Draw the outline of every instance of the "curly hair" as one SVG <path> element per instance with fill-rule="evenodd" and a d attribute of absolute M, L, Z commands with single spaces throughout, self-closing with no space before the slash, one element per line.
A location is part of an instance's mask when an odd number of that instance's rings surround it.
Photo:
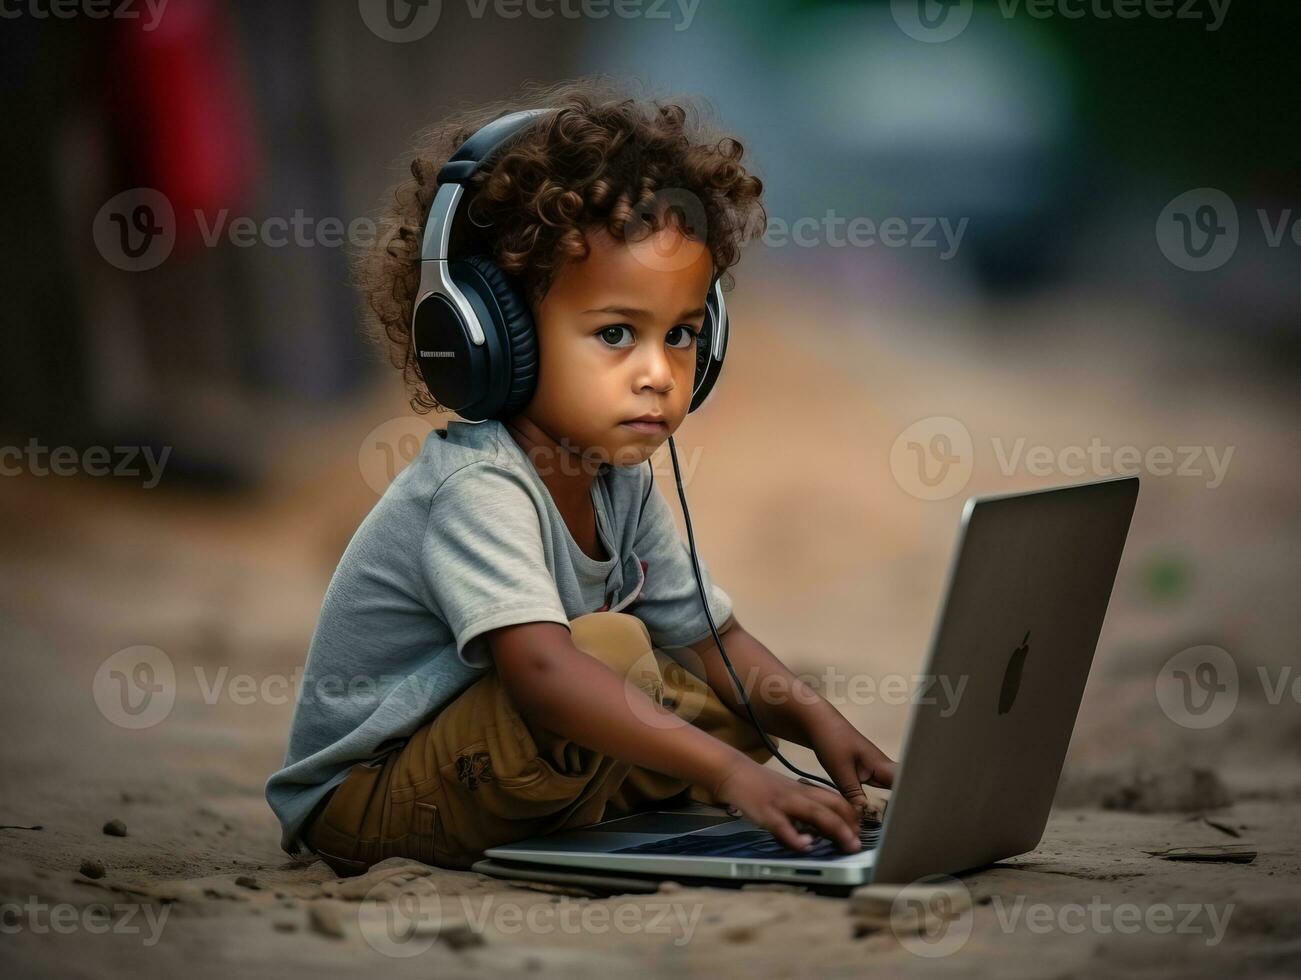
<path fill-rule="evenodd" d="M 424 225 L 438 188 L 436 175 L 455 149 L 483 125 L 509 112 L 531 108 L 555 108 L 512 139 L 467 184 L 462 217 L 453 229 L 452 254 L 489 254 L 532 305 L 543 298 L 563 262 L 588 256 L 587 230 L 605 228 L 616 241 L 629 241 L 669 225 L 704 242 L 726 290 L 734 285 L 729 269 L 739 261 L 741 245 L 762 231 L 767 219 L 760 198 L 764 184 L 740 164 L 744 149 L 738 140 L 711 131 L 692 99 L 640 100 L 630 95 L 626 84 L 599 75 L 547 86 L 526 85 L 518 98 L 459 111 L 416 137 L 408 176 L 393 186 L 378 217 L 376 241 L 353 255 L 354 280 L 362 295 L 367 332 L 403 373 L 413 411 L 445 410 L 424 387 L 411 344 L 410 319 L 420 276 L 420 252 Z"/>

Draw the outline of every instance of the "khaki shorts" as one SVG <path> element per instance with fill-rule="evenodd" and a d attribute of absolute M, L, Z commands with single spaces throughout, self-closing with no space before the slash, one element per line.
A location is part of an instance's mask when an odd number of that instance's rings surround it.
<path fill-rule="evenodd" d="M 313 811 L 302 834 L 303 842 L 341 876 L 357 875 L 387 857 L 405 857 L 444 867 L 465 868 L 481 858 L 487 848 L 590 824 L 676 797 L 715 804 L 704 788 L 602 755 L 525 723 L 491 669 L 405 742 L 377 759 L 355 764 L 347 776 Z M 701 679 L 654 645 L 644 624 L 634 615 L 618 612 L 595 612 L 569 621 L 575 647 L 603 662 L 666 708 L 761 763 L 772 757 L 750 722 L 735 715 Z"/>

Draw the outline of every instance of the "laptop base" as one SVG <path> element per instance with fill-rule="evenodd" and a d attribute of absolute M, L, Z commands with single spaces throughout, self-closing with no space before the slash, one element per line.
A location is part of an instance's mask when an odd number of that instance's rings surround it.
<path fill-rule="evenodd" d="M 675 881 L 686 887 L 716 887 L 737 890 L 745 887 L 793 889 L 831 897 L 846 897 L 858 886 L 814 883 L 766 882 L 736 878 L 722 878 L 692 875 L 667 876 L 623 871 L 604 873 L 595 870 L 495 858 L 484 858 L 471 866 L 472 871 L 496 878 L 529 882 L 538 882 L 586 889 L 606 895 L 623 894 L 654 894 L 663 881 Z"/>

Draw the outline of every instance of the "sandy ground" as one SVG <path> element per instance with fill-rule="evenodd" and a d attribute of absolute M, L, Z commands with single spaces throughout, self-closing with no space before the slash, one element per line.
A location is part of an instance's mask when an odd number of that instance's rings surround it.
<path fill-rule="evenodd" d="M 667 885 L 659 893 L 602 897 L 554 891 L 392 862 L 344 886 L 320 863 L 295 862 L 278 850 L 278 828 L 261 795 L 265 778 L 279 764 L 292 708 L 286 695 L 339 551 L 376 495 L 375 427 L 402 414 L 393 396 L 266 434 L 279 460 L 266 488 L 237 498 L 143 491 L 111 481 L 17 478 L 0 480 L 0 623 L 3 627 L 0 870 L 4 965 L 16 975 L 350 975 L 372 968 L 394 975 L 485 975 L 518 970 L 544 975 L 836 975 L 872 969 L 891 974 L 1037 976 L 1289 975 L 1301 971 L 1301 709 L 1296 700 L 1299 534 L 1295 486 L 1297 405 L 1287 386 L 1139 310 L 1102 309 L 1088 300 L 998 311 L 979 325 L 880 317 L 867 324 L 814 298 L 764 292 L 758 281 L 733 311 L 739 325 L 721 395 L 681 430 L 678 449 L 695 461 L 687 488 L 702 554 L 735 600 L 738 618 L 798 671 L 834 666 L 879 677 L 919 671 L 962 502 L 967 494 L 1073 482 L 1073 476 L 1000 470 L 992 439 L 1060 447 L 1090 444 L 1234 447 L 1227 475 L 1147 477 L 1055 809 L 1040 849 L 961 879 L 975 906 L 922 937 L 856 915 L 854 902 L 776 887 L 735 890 Z M 1228 650 L 1240 672 L 1234 711 L 1213 729 L 1188 729 L 1160 709 L 1153 686 L 1173 654 L 1206 643 Z M 934 415 L 960 419 L 974 440 L 972 475 L 963 491 L 941 501 L 919 500 L 887 459 L 904 427 Z M 165 718 L 137 731 L 114 723 L 95 694 L 110 656 L 140 644 L 160 649 L 175 671 L 175 700 Z M 907 705 L 862 699 L 841 709 L 891 753 L 898 751 Z M 1250 864 L 1173 863 L 1145 853 L 1178 844 L 1253 844 L 1260 855 Z M 1090 326 L 1088 343 L 1048 341 L 1026 327 L 1047 318 Z M 1199 785 L 1123 789 L 1195 768 L 1210 772 Z M 379 437 L 395 444 L 412 423 L 396 422 Z M 656 473 L 670 494 L 672 471 L 664 452 Z M 126 837 L 101 831 L 111 819 L 124 821 Z M 78 870 L 88 860 L 105 869 L 97 880 Z M 801 342 L 797 329 L 838 344 Z"/>

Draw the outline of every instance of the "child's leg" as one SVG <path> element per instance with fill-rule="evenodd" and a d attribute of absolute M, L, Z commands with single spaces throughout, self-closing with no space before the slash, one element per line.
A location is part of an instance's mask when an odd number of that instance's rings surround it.
<path fill-rule="evenodd" d="M 479 679 L 386 759 L 355 767 L 304 832 L 304 841 L 340 874 L 356 874 L 386 857 L 404 856 L 447 867 L 469 867 L 487 847 L 600 821 L 608 799 L 632 767 L 526 724 L 492 670 Z M 578 617 L 569 623 L 576 647 L 604 662 L 658 702 L 665 684 L 644 623 L 629 614 L 602 612 Z"/>
<path fill-rule="evenodd" d="M 734 713 L 705 682 L 660 649 L 655 647 L 654 652 L 664 683 L 662 705 L 717 738 L 738 749 L 761 765 L 773 757 L 749 720 Z M 609 797 L 605 818 L 654 807 L 658 803 L 689 790 L 687 799 L 712 805 L 719 804 L 706 789 L 639 766 L 633 766 L 615 793 Z M 770 736 L 775 744 L 780 744 L 775 737 Z"/>

